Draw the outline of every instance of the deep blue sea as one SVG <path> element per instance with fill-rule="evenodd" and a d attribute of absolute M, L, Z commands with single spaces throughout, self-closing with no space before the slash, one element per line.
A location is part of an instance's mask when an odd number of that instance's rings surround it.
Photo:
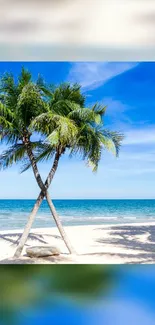
<path fill-rule="evenodd" d="M 155 221 L 155 200 L 97 200 L 52 200 L 57 210 L 64 225 L 80 225 L 103 224 L 112 224 Z M 36 200 L 0 200 L 0 230 L 13 229 L 23 228 L 27 220 L 29 214 Z M 35 221 L 33 227 L 49 227 L 55 225 L 50 213 L 49 208 L 45 200 L 43 202 L 39 210 Z"/>

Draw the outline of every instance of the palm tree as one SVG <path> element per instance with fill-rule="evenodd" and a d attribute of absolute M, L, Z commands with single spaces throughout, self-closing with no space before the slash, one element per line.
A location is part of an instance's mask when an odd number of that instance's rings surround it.
<path fill-rule="evenodd" d="M 35 116 L 31 116 L 31 121 L 29 120 L 27 129 L 29 133 L 24 135 L 24 148 L 30 160 L 30 164 L 23 170 L 25 170 L 31 166 L 33 170 L 36 180 L 41 190 L 40 194 L 28 221 L 16 252 L 15 256 L 19 256 L 27 239 L 31 227 L 36 213 L 45 195 L 60 232 L 71 254 L 73 250 L 65 234 L 55 209 L 47 191 L 50 184 L 57 169 L 60 157 L 67 151 L 72 155 L 78 153 L 82 154 L 83 159 L 96 171 L 101 157 L 102 147 L 112 151 L 117 157 L 119 150 L 120 144 L 123 138 L 121 134 L 103 129 L 103 119 L 106 108 L 96 104 L 91 108 L 85 108 L 85 100 L 80 91 L 80 87 L 77 85 L 71 86 L 67 84 L 61 85 L 51 92 L 44 84 L 40 78 L 37 86 L 47 99 L 42 101 L 41 114 Z M 54 163 L 44 185 L 43 183 L 37 167 L 37 162 L 43 159 L 51 159 L 52 154 L 55 154 Z M 45 138 L 45 140 L 38 143 L 32 143 L 30 140 L 31 132 L 35 131 L 41 133 Z M 4 162 L 8 161 L 8 150 L 2 156 L 1 162 L 3 166 L 8 165 Z M 29 91 L 22 96 L 23 102 L 27 104 L 27 97 L 29 100 Z M 11 163 L 18 160 L 18 155 L 16 150 L 16 154 L 11 157 Z M 33 151 L 37 149 L 37 158 Z M 22 99 L 19 107 L 22 109 Z M 12 153 L 14 148 L 10 148 Z M 10 163 L 10 156 L 9 161 L 8 166 Z"/>
<path fill-rule="evenodd" d="M 71 156 L 78 153 L 82 154 L 82 158 L 87 161 L 88 165 L 92 167 L 93 171 L 96 171 L 101 157 L 102 149 L 105 148 L 113 152 L 117 157 L 118 155 L 120 146 L 123 136 L 117 132 L 113 132 L 108 130 L 103 129 L 103 119 L 106 107 L 96 104 L 91 108 L 84 108 L 85 101 L 80 92 L 80 86 L 77 85 L 71 86 L 67 84 L 63 84 L 57 88 L 54 92 L 50 94 L 51 100 L 49 104 L 50 110 L 40 115 L 33 119 L 32 124 L 33 129 L 46 137 L 44 143 L 47 147 L 46 149 L 42 148 L 36 159 L 37 162 L 46 159 L 51 159 L 51 154 L 52 156 L 54 151 L 59 158 L 57 161 L 57 167 L 60 158 L 65 152 L 69 152 Z M 24 170 L 24 171 L 33 165 L 29 164 Z M 53 165 L 54 173 L 56 172 L 56 168 Z M 74 136 L 70 136 L 72 130 L 73 132 Z M 51 181 L 47 182 L 49 187 Z M 68 132 L 69 128 L 71 132 Z M 41 188 L 39 182 L 38 184 Z"/>
<path fill-rule="evenodd" d="M 41 193 L 40 193 L 28 219 L 29 221 L 26 226 L 15 255 L 17 258 L 21 253 L 24 245 L 32 225 L 35 216 L 45 196 L 46 196 L 49 206 L 59 230 L 62 237 L 70 253 L 73 253 L 74 251 L 67 237 L 59 219 L 54 206 L 51 200 L 47 190 L 54 176 L 61 153 L 62 155 L 61 148 L 56 152 L 53 165 L 47 178 L 45 184 L 43 183 L 35 160 L 35 156 L 33 150 L 40 149 L 46 146 L 40 141 L 31 142 L 31 138 L 33 134 L 30 128 L 30 123 L 37 114 L 48 110 L 48 104 L 45 98 L 45 91 L 48 92 L 48 90 L 41 82 L 40 78 L 38 79 L 36 84 L 32 83 L 31 78 L 31 74 L 24 69 L 23 68 L 21 74 L 18 79 L 18 83 L 15 83 L 13 76 L 10 74 L 5 74 L 1 80 L 0 94 L 1 92 L 0 113 L 0 132 L 1 141 L 5 141 L 7 144 L 11 144 L 11 147 L 0 155 L 0 164 L 2 168 L 6 168 L 10 166 L 15 162 L 19 162 L 28 156 L 36 179 L 41 189 Z M 68 128 L 66 131 L 71 139 L 74 137 L 75 125 L 71 125 L 71 121 Z"/>

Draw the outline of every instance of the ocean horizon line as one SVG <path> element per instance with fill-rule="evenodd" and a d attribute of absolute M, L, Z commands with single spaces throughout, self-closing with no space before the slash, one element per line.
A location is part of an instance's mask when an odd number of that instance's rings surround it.
<path fill-rule="evenodd" d="M 76 201 L 81 200 L 86 200 L 84 201 L 89 200 L 133 200 L 131 201 L 136 200 L 155 200 L 155 198 L 52 198 L 52 200 L 78 200 Z M 2 200 L 31 200 L 33 201 L 37 199 L 38 198 L 0 198 L 0 202 Z M 46 200 L 45 197 L 43 200 L 47 201 Z"/>

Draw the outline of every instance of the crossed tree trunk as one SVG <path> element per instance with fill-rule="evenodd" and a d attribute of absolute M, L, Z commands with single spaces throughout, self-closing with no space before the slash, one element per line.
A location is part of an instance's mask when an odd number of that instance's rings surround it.
<path fill-rule="evenodd" d="M 48 192 L 48 189 L 52 181 L 58 166 L 59 160 L 61 156 L 62 152 L 60 148 L 58 148 L 57 152 L 56 152 L 52 168 L 51 169 L 45 182 L 44 184 L 43 182 L 40 173 L 39 173 L 35 158 L 32 151 L 30 142 L 26 143 L 27 149 L 27 153 L 29 157 L 32 166 L 33 172 L 39 187 L 40 187 L 41 191 L 30 214 L 28 218 L 28 221 L 25 227 L 22 235 L 19 242 L 18 246 L 14 255 L 15 258 L 18 258 L 21 254 L 24 246 L 26 242 L 31 228 L 37 212 L 45 196 L 48 203 L 50 209 L 61 236 L 65 243 L 68 249 L 68 250 L 71 254 L 75 254 L 76 253 L 69 240 L 65 232 L 60 220 L 53 203 Z"/>

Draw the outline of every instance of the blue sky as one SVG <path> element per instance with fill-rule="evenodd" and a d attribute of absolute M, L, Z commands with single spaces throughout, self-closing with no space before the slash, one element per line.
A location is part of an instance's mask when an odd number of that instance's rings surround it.
<path fill-rule="evenodd" d="M 105 127 L 110 129 L 123 132 L 125 136 L 118 160 L 110 154 L 104 151 L 97 174 L 93 174 L 83 161 L 80 161 L 77 157 L 70 159 L 66 156 L 62 158 L 50 192 L 53 198 L 155 198 L 154 183 L 155 185 L 155 79 L 155 63 L 151 62 L 53 62 L 0 62 L 0 75 L 7 71 L 11 71 L 16 77 L 19 73 L 22 65 L 26 66 L 32 73 L 35 80 L 38 73 L 42 74 L 47 82 L 58 83 L 65 81 L 76 82 L 80 83 L 87 99 L 87 105 L 91 105 L 97 101 L 108 106 L 105 121 Z M 0 187 L 0 198 L 35 198 L 39 192 L 31 171 L 21 174 L 19 165 L 0 173 L 0 179 L 3 186 Z M 42 175 L 44 180 L 50 168 L 51 162 L 39 166 Z"/>

